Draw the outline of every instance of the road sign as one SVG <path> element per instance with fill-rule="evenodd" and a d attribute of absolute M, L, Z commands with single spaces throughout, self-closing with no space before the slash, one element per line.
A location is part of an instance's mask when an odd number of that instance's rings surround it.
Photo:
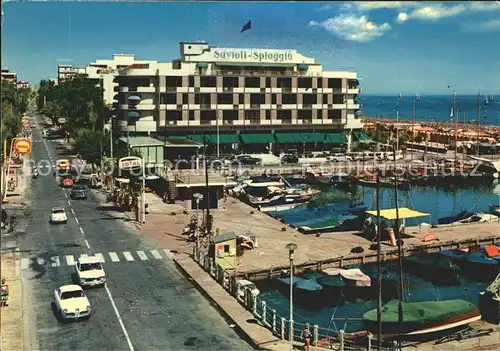
<path fill-rule="evenodd" d="M 134 157 L 130 156 L 132 157 L 126 157 L 119 159 L 119 160 L 118 164 L 120 169 L 125 170 L 130 170 L 134 169 L 139 168 L 142 166 L 142 159 L 138 157 Z"/>
<path fill-rule="evenodd" d="M 13 147 L 19 154 L 23 155 L 30 154 L 32 150 L 32 142 L 31 140 L 18 138 L 19 139 L 14 139 Z"/>
<path fill-rule="evenodd" d="M 66 121 L 66 118 L 62 117 L 60 119 L 59 117 L 57 121 L 59 124 L 63 124 L 66 123 L 67 119 Z"/>

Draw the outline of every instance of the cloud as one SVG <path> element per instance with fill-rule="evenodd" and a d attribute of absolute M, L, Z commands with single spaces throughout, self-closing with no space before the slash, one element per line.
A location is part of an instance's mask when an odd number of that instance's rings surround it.
<path fill-rule="evenodd" d="M 330 10 L 334 8 L 334 6 L 330 4 L 327 4 L 322 6 L 317 10 L 323 11 Z"/>
<path fill-rule="evenodd" d="M 411 18 L 415 18 L 425 20 L 435 21 L 439 20 L 443 18 L 452 17 L 460 14 L 468 10 L 469 7 L 464 4 L 460 4 L 452 6 L 444 6 L 441 4 L 437 4 L 439 5 L 427 6 L 415 9 L 410 15 Z"/>
<path fill-rule="evenodd" d="M 399 13 L 396 20 L 398 23 L 402 23 L 407 21 L 409 18 L 408 14 L 403 12 L 401 13 Z"/>
<path fill-rule="evenodd" d="M 396 9 L 416 7 L 421 6 L 421 2 L 415 1 L 374 1 L 370 2 L 355 2 L 355 5 L 359 11 L 369 11 L 379 9 Z"/>
<path fill-rule="evenodd" d="M 310 21 L 309 26 L 319 26 L 336 35 L 346 40 L 361 42 L 368 42 L 384 35 L 392 27 L 387 23 L 379 25 L 369 21 L 367 16 L 363 16 L 357 17 L 356 15 L 346 14 L 342 14 L 338 16 L 330 18 L 322 22 Z"/>
<path fill-rule="evenodd" d="M 483 22 L 479 22 L 462 24 L 462 29 L 467 32 L 477 33 L 482 32 L 500 31 L 500 19 L 496 19 L 498 20 L 494 20 Z"/>

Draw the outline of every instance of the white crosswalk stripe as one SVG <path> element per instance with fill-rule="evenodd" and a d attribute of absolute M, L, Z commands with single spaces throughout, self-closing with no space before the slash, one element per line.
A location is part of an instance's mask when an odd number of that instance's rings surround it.
<path fill-rule="evenodd" d="M 148 258 L 144 252 L 145 251 L 137 251 L 137 253 L 140 259 L 144 261 L 144 260 L 148 260 Z"/>
<path fill-rule="evenodd" d="M 168 249 L 164 249 L 164 251 L 167 257 L 171 259 L 175 258 L 174 257 L 173 253 L 169 250 Z"/>
<path fill-rule="evenodd" d="M 67 265 L 71 266 L 75 264 L 74 258 L 73 255 L 66 255 L 65 258 L 66 256 L 66 261 Z"/>
<path fill-rule="evenodd" d="M 130 262 L 130 261 L 134 261 L 134 259 L 130 252 L 126 251 L 124 252 L 123 253 L 123 254 L 126 260 Z"/>
<path fill-rule="evenodd" d="M 156 250 L 152 250 L 150 251 L 152 255 L 155 259 L 162 259 L 162 258 L 158 251 Z"/>
<path fill-rule="evenodd" d="M 120 260 L 118 256 L 115 252 L 110 252 L 109 255 L 110 257 L 112 262 L 119 262 Z"/>
<path fill-rule="evenodd" d="M 97 257 L 100 262 L 104 264 L 106 263 L 129 262 L 134 262 L 150 261 L 150 256 L 156 260 L 162 260 L 166 258 L 161 254 L 161 250 L 157 249 L 144 251 L 136 251 L 138 259 L 137 260 L 130 251 L 102 253 L 94 253 L 93 256 Z M 41 266 L 62 267 L 74 266 L 77 259 L 82 258 L 90 257 L 93 255 L 85 254 L 79 255 L 67 255 L 53 256 L 46 260 L 41 257 L 28 257 L 22 258 L 20 263 L 21 267 L 21 270 L 30 270 L 31 262 L 35 262 L 35 265 Z M 173 259 L 174 255 L 169 249 L 162 249 L 167 259 Z M 121 254 L 125 258 L 125 262 L 120 258 Z"/>

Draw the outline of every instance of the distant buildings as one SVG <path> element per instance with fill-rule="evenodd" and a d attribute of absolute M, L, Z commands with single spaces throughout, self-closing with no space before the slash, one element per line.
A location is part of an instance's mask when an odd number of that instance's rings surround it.
<path fill-rule="evenodd" d="M 115 54 L 111 60 L 97 60 L 86 66 L 81 66 L 79 67 L 66 64 L 62 64 L 58 65 L 58 83 L 61 83 L 69 79 L 76 77 L 85 77 L 96 81 L 96 84 L 100 84 L 104 91 L 103 97 L 106 104 L 111 104 L 114 102 L 114 96 L 116 93 L 113 89 L 118 85 L 113 81 L 119 70 L 123 69 L 135 63 L 150 62 L 148 61 L 136 61 L 134 55 L 128 54 Z"/>
<path fill-rule="evenodd" d="M 13 72 L 11 72 L 7 69 L 2 69 L 1 72 L 1 79 L 10 83 L 20 88 L 29 88 L 29 82 L 20 80 L 18 80 L 17 73 Z"/>

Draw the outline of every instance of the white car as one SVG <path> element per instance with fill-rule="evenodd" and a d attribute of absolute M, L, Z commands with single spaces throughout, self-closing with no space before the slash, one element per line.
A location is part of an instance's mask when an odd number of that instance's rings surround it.
<path fill-rule="evenodd" d="M 80 286 L 103 286 L 106 282 L 106 276 L 100 260 L 97 256 L 92 255 L 88 256 L 84 256 L 79 258 L 75 265 L 77 275 L 79 282 Z"/>
<path fill-rule="evenodd" d="M 53 207 L 51 211 L 51 218 L 50 216 L 51 223 L 66 223 L 68 219 L 64 208 L 57 207 Z"/>
<path fill-rule="evenodd" d="M 333 162 L 345 162 L 352 161 L 352 159 L 351 157 L 341 153 L 336 153 L 328 157 L 328 161 Z"/>
<path fill-rule="evenodd" d="M 83 318 L 87 319 L 90 318 L 91 308 L 89 301 L 86 296 L 85 293 L 81 287 L 77 285 L 64 285 L 54 291 L 54 301 L 55 307 L 63 319 L 78 319 Z"/>

